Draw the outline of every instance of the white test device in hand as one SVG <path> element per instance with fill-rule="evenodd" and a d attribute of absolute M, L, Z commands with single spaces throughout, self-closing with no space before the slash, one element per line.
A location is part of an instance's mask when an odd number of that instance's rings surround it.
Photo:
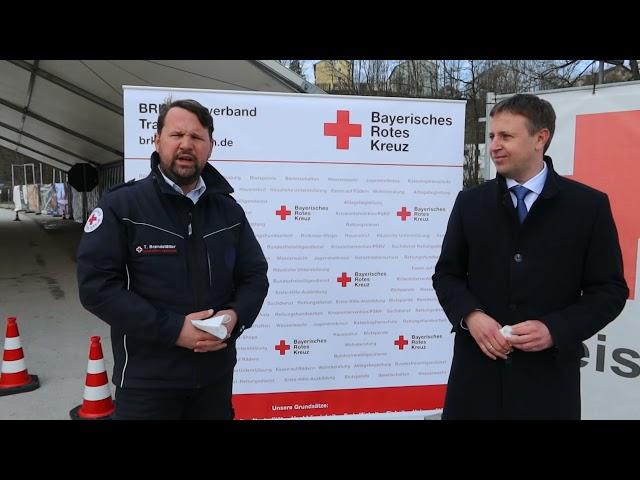
<path fill-rule="evenodd" d="M 202 320 L 191 320 L 192 325 L 223 340 L 229 336 L 225 325 L 229 323 L 231 319 L 229 315 L 225 314 L 223 315 L 210 317 Z"/>
<path fill-rule="evenodd" d="M 500 333 L 506 338 L 507 338 L 512 335 L 512 329 L 511 325 L 505 325 L 500 329 Z"/>

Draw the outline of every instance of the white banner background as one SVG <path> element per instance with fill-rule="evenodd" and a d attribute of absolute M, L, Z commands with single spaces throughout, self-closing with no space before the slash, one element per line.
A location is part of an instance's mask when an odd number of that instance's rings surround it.
<path fill-rule="evenodd" d="M 440 409 L 452 354 L 450 326 L 439 305 L 430 282 L 453 201 L 462 184 L 464 102 L 370 97 L 257 93 L 138 87 L 124 87 L 125 180 L 147 176 L 158 107 L 167 97 L 196 99 L 209 108 L 216 108 L 212 163 L 235 188 L 234 196 L 244 208 L 269 261 L 270 291 L 259 318 L 238 342 L 238 362 L 234 384 L 234 401 L 241 416 L 255 418 L 396 412 L 410 411 L 420 415 Z M 325 124 L 337 123 L 340 111 L 348 111 L 350 126 L 361 125 L 361 136 L 350 136 L 347 149 L 338 149 L 336 136 L 325 136 Z M 243 109 L 243 116 L 229 114 Z"/>

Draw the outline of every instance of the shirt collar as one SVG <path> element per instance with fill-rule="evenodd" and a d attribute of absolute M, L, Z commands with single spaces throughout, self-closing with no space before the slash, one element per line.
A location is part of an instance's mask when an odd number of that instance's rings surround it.
<path fill-rule="evenodd" d="M 530 190 L 534 192 L 538 195 L 540 195 L 544 187 L 548 172 L 548 168 L 545 161 L 543 164 L 543 168 L 537 175 L 530 179 L 522 185 Z M 512 188 L 514 186 L 520 184 L 515 180 L 510 178 L 506 178 L 506 185 L 508 189 Z"/>
<path fill-rule="evenodd" d="M 194 205 L 200 197 L 206 190 L 206 185 L 204 181 L 200 175 L 196 185 L 190 192 L 185 195 L 179 185 L 178 185 L 166 176 L 163 171 L 159 168 L 160 173 L 168 185 L 170 186 L 177 192 L 184 196 L 186 196 L 192 200 Z"/>

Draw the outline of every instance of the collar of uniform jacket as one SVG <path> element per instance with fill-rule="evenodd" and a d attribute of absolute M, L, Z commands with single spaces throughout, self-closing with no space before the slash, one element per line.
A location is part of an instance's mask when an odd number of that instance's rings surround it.
<path fill-rule="evenodd" d="M 220 172 L 207 162 L 203 170 L 201 175 L 206 185 L 206 189 L 203 195 L 218 194 L 229 194 L 234 192 L 233 188 Z M 151 171 L 150 175 L 155 179 L 161 190 L 165 193 L 173 193 L 178 194 L 164 180 L 158 166 L 160 161 L 158 153 L 154 151 L 151 156 Z"/>

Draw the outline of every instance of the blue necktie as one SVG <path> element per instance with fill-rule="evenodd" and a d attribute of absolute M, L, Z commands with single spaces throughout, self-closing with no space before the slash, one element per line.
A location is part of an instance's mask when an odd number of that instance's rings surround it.
<path fill-rule="evenodd" d="M 527 194 L 532 191 L 521 185 L 516 185 L 510 188 L 510 189 L 515 195 L 517 199 L 517 203 L 516 208 L 519 221 L 522 224 L 527 215 L 528 211 L 524 199 Z"/>

